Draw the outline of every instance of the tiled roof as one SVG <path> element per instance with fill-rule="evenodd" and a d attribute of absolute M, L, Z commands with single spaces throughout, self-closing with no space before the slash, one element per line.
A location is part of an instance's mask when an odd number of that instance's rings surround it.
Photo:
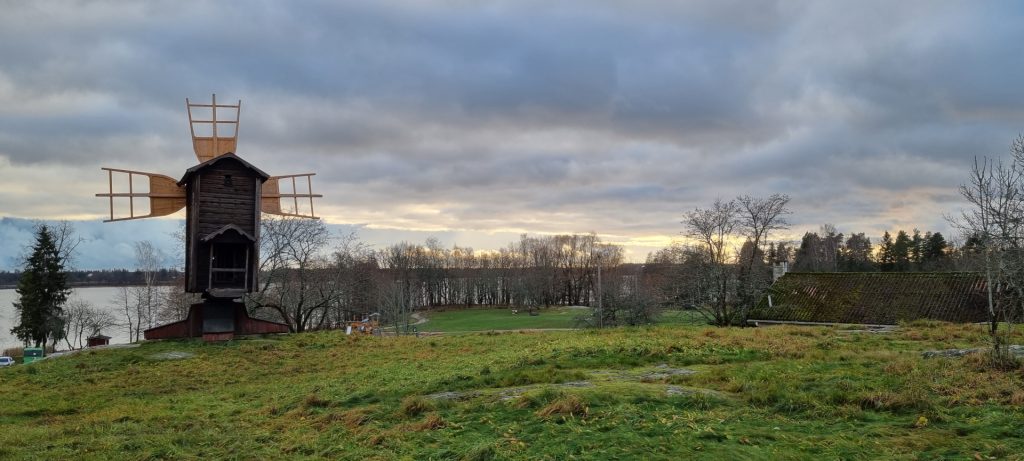
<path fill-rule="evenodd" d="M 880 273 L 787 273 L 775 282 L 747 318 L 754 320 L 843 323 L 887 325 L 917 319 L 929 319 L 956 322 L 983 322 L 988 320 L 985 278 L 981 274 L 968 272 L 918 273 Z"/>

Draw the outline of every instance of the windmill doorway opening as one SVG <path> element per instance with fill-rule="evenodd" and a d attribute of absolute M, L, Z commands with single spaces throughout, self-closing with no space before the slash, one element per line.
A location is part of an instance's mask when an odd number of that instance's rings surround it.
<path fill-rule="evenodd" d="M 248 278 L 247 273 L 249 254 L 248 244 L 240 243 L 213 243 L 211 249 L 210 272 L 209 288 L 214 289 L 247 289 Z"/>

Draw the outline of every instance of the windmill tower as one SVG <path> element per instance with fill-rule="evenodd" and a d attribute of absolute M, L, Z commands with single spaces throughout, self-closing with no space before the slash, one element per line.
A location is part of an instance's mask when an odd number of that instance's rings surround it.
<path fill-rule="evenodd" d="M 202 294 L 203 302 L 193 305 L 186 320 L 145 330 L 145 339 L 159 339 L 200 336 L 208 340 L 230 339 L 236 334 L 288 332 L 287 325 L 250 318 L 238 298 L 254 290 L 258 284 L 260 220 L 262 213 L 317 219 L 313 210 L 313 199 L 323 196 L 313 193 L 311 183 L 313 173 L 271 176 L 236 155 L 241 104 L 218 104 L 214 94 L 210 104 L 198 104 L 185 99 L 195 155 L 199 163 L 187 169 L 179 181 L 161 174 L 103 167 L 108 174 L 108 192 L 95 195 L 109 199 L 109 222 L 170 215 L 184 208 L 186 212 L 186 292 Z"/>

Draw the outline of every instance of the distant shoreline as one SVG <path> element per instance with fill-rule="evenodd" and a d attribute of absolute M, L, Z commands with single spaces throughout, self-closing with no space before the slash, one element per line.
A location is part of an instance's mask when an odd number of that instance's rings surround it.
<path fill-rule="evenodd" d="M 144 286 L 139 284 L 121 284 L 99 283 L 91 284 L 93 283 L 69 283 L 68 288 L 112 288 L 123 287 Z M 17 284 L 0 284 L 0 290 L 14 289 L 17 288 Z M 153 286 L 173 286 L 174 282 L 156 282 Z"/>

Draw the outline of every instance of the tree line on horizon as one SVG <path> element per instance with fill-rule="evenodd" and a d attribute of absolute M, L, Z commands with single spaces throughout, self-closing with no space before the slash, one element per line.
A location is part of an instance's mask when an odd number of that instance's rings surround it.
<path fill-rule="evenodd" d="M 122 269 L 81 270 L 69 269 L 65 271 L 68 286 L 73 287 L 108 286 L 128 286 L 145 284 L 147 275 L 144 271 L 137 269 Z M 166 285 L 175 283 L 184 274 L 179 270 L 174 268 L 162 267 L 155 271 L 156 283 Z M 15 287 L 23 273 L 22 269 L 15 271 L 0 271 L 0 288 Z"/>
<path fill-rule="evenodd" d="M 898 232 L 895 239 L 884 238 L 879 250 L 861 232 L 845 237 L 832 226 L 822 226 L 824 237 L 809 231 L 795 250 L 785 242 L 767 242 L 768 233 L 760 229 L 757 245 L 748 237 L 740 249 L 729 249 L 725 239 L 706 228 L 704 245 L 674 245 L 649 255 L 645 264 L 624 264 L 622 246 L 603 242 L 596 234 L 524 235 L 499 250 L 478 252 L 458 245 L 447 247 L 432 237 L 421 243 L 400 242 L 375 250 L 354 235 L 334 236 L 321 221 L 267 219 L 263 225 L 261 287 L 245 299 L 253 315 L 286 323 L 295 332 L 338 327 L 371 313 L 380 313 L 383 320 L 397 330 L 409 329 L 412 311 L 449 306 L 491 306 L 520 307 L 531 313 L 543 307 L 581 305 L 602 308 L 580 322 L 591 325 L 650 324 L 659 309 L 716 307 L 705 312 L 711 323 L 730 324 L 742 317 L 735 306 L 752 306 L 770 282 L 772 263 L 793 260 L 793 270 L 820 271 L 920 270 L 952 267 L 951 248 L 940 233 Z M 123 286 L 111 302 L 117 317 L 78 301 L 70 302 L 47 337 L 63 339 L 71 349 L 80 345 L 85 336 L 110 327 L 126 328 L 132 341 L 140 339 L 145 329 L 184 318 L 197 297 L 183 292 L 183 275 L 179 269 L 158 267 L 164 258 L 151 243 L 135 241 L 137 266 L 132 270 L 94 271 L 64 271 L 66 284 L 90 274 Z M 737 214 L 742 207 L 734 203 L 717 211 L 735 214 L 732 232 L 757 227 Z M 780 228 L 788 196 L 773 196 L 778 217 L 760 227 Z M 744 198 L 752 208 L 765 199 Z M 716 222 L 710 214 L 703 215 L 704 225 Z M 604 275 L 598 287 L 598 266 Z"/>
<path fill-rule="evenodd" d="M 923 232 L 915 228 L 911 233 L 899 229 L 894 237 L 887 230 L 876 245 L 863 232 L 844 235 L 831 225 L 822 225 L 819 232 L 806 232 L 797 248 L 792 248 L 784 242 L 769 245 L 768 258 L 771 263 L 789 262 L 791 272 L 919 272 L 968 270 L 974 266 L 967 261 L 975 248 L 969 244 L 961 248 L 956 247 L 947 241 L 941 232 Z"/>
<path fill-rule="evenodd" d="M 245 298 L 253 314 L 288 324 L 293 331 L 334 328 L 371 313 L 380 313 L 383 322 L 400 331 L 408 331 L 412 312 L 419 309 L 452 306 L 496 306 L 519 307 L 530 313 L 546 306 L 594 305 L 599 292 L 609 306 L 620 305 L 619 299 L 631 297 L 637 290 L 625 291 L 612 287 L 622 280 L 623 247 L 603 242 L 595 233 L 540 236 L 523 235 L 500 250 L 480 252 L 456 245 L 445 247 L 437 239 L 429 238 L 423 243 L 400 242 L 381 248 L 371 248 L 352 234 L 333 239 L 323 222 L 273 218 L 264 221 L 261 244 L 260 290 Z M 640 321 L 610 308 L 603 312 L 609 323 Z M 596 288 L 598 266 L 607 275 L 601 284 L 607 288 L 602 292 Z M 307 243 L 295 246 L 296 239 Z M 304 289 L 315 285 L 316 290 Z"/>
<path fill-rule="evenodd" d="M 603 242 L 595 233 L 540 236 L 523 235 L 499 250 L 478 252 L 458 245 L 447 247 L 432 237 L 421 243 L 402 242 L 372 249 L 354 234 L 336 236 L 320 221 L 268 217 L 262 224 L 260 287 L 244 299 L 253 316 L 286 323 L 293 332 L 341 327 L 374 312 L 397 331 L 409 331 L 414 310 L 452 306 L 519 307 L 531 313 L 548 306 L 591 306 L 593 311 L 579 318 L 581 325 L 608 326 L 650 324 L 660 309 L 696 308 L 714 325 L 740 324 L 771 282 L 772 264 L 789 260 L 793 271 L 891 271 L 962 270 L 968 267 L 964 255 L 977 254 L 978 242 L 970 237 L 960 249 L 949 244 L 940 232 L 898 231 L 894 239 L 887 231 L 877 246 L 863 233 L 841 234 L 831 224 L 805 234 L 797 249 L 785 241 L 771 241 L 769 233 L 786 228 L 788 196 L 777 194 L 764 198 L 743 196 L 689 212 L 683 224 L 692 243 L 673 245 L 648 255 L 645 265 L 624 263 L 622 246 Z M 91 306 L 76 305 L 54 310 L 45 337 L 52 341 L 63 338 L 70 348 L 81 344 L 83 335 L 112 327 L 127 328 L 131 340 L 141 339 L 144 329 L 185 318 L 196 295 L 184 293 L 182 272 L 160 267 L 159 261 L 167 260 L 150 242 L 134 242 L 137 260 L 135 269 L 98 272 L 138 284 L 122 287 L 114 301 L 117 320 Z M 18 336 L 36 342 L 38 334 Z M 62 268 L 66 285 L 72 272 Z M 730 246 L 733 241 L 744 241 L 738 249 Z M 64 235 L 74 230 L 64 226 Z"/>

